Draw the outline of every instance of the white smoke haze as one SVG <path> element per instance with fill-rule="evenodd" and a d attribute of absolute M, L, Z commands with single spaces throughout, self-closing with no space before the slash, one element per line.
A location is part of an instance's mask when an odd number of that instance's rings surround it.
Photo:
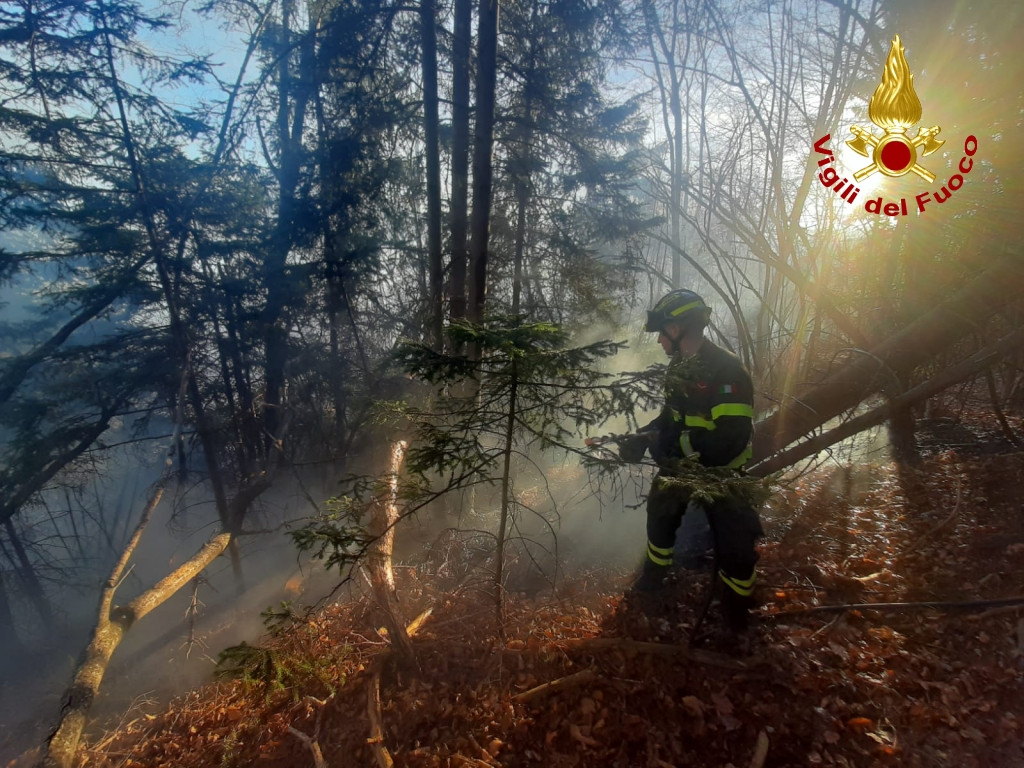
<path fill-rule="evenodd" d="M 509 529 L 510 551 L 505 587 L 511 591 L 531 594 L 557 586 L 557 581 L 595 568 L 629 573 L 642 561 L 646 539 L 644 501 L 653 469 L 625 466 L 612 476 L 599 479 L 583 467 L 580 454 L 552 449 L 543 451 L 535 449 L 513 461 L 512 485 L 514 502 Z M 417 514 L 399 525 L 395 556 L 411 563 L 440 547 L 446 536 L 457 536 L 459 530 L 479 548 L 494 546 L 494 539 L 476 535 L 476 531 L 497 532 L 500 514 L 500 494 L 497 488 L 482 487 L 473 494 L 451 493 L 446 514 Z M 589 327 L 574 336 L 572 346 L 582 346 L 603 340 L 628 341 L 628 347 L 603 362 L 602 371 L 615 375 L 628 371 L 641 371 L 665 358 L 652 336 L 610 325 Z M 593 434 L 625 433 L 645 424 L 656 415 L 656 410 L 637 413 L 633 424 L 623 415 L 609 421 Z M 484 557 L 479 564 L 482 569 L 493 565 Z M 582 453 L 586 450 L 581 436 L 576 447 Z M 571 432 L 575 426 L 567 422 L 563 426 Z"/>
<path fill-rule="evenodd" d="M 322 511 L 326 500 L 338 494 L 341 477 L 350 474 L 381 474 L 385 465 L 386 441 L 378 443 L 343 466 L 324 464 L 298 469 L 295 475 L 282 474 L 254 506 L 244 528 L 266 532 L 239 538 L 246 591 L 238 598 L 229 559 L 222 555 L 201 575 L 198 585 L 188 585 L 133 627 L 115 653 L 92 713 L 98 728 L 113 726 L 123 718 L 161 710 L 173 696 L 211 680 L 218 652 L 243 640 L 255 645 L 266 630 L 261 612 L 289 600 L 297 610 L 322 601 L 343 579 L 343 574 L 325 572 L 320 564 L 299 555 L 287 530 Z M 611 480 L 596 484 L 581 465 L 579 455 L 554 450 L 533 453 L 516 461 L 513 488 L 517 503 L 511 524 L 507 587 L 511 592 L 542 593 L 564 578 L 597 568 L 627 573 L 641 562 L 646 535 L 643 503 L 652 470 L 625 467 Z M 106 452 L 103 479 L 94 485 L 94 513 L 112 521 L 112 541 L 94 535 L 86 562 L 71 562 L 76 582 L 49 593 L 61 607 L 58 638 L 43 638 L 30 622 L 18 627 L 20 635 L 38 649 L 30 673 L 6 677 L 0 687 L 0 764 L 42 741 L 55 720 L 61 697 L 95 621 L 99 590 L 117 553 L 134 526 L 163 467 L 167 439 L 146 441 Z M 136 551 L 115 602 L 123 604 L 192 556 L 219 527 L 209 486 L 194 476 L 170 484 Z M 448 533 L 465 537 L 471 545 L 458 551 L 464 556 L 494 548 L 494 538 L 475 536 L 471 530 L 496 532 L 501 498 L 496 488 L 480 487 L 474 495 L 452 494 L 448 502 L 404 519 L 397 530 L 396 563 L 422 564 Z M 642 370 L 665 359 L 651 337 L 610 327 L 592 327 L 572 341 L 575 345 L 629 337 L 629 347 L 604 363 L 607 373 Z M 364 588 L 357 577 L 330 599 L 349 601 Z M 622 416 L 603 426 L 600 433 L 624 432 L 634 427 Z M 129 437 L 129 428 L 121 426 L 122 433 L 103 436 L 108 445 Z M 489 559 L 485 556 L 477 563 L 481 579 L 489 579 Z M 151 432 L 170 431 L 167 424 L 152 423 Z M 641 426 L 656 413 L 637 414 Z M 31 616 L 24 605 L 18 615 Z"/>
<path fill-rule="evenodd" d="M 244 640 L 254 645 L 265 632 L 262 611 L 290 600 L 297 611 L 328 596 L 342 579 L 306 557 L 300 558 L 288 533 L 289 526 L 318 513 L 315 507 L 337 492 L 338 469 L 326 465 L 301 469 L 301 476 L 283 477 L 257 501 L 244 529 L 268 532 L 239 538 L 246 591 L 239 598 L 228 557 L 221 556 L 199 576 L 195 622 L 190 622 L 194 584 L 188 585 L 133 626 L 115 652 L 90 716 L 96 719 L 96 730 L 115 725 L 135 703 L 140 713 L 161 711 L 172 697 L 211 680 L 218 652 Z M 0 765 L 42 742 L 57 719 L 60 701 L 95 622 L 100 588 L 114 560 L 112 548 L 94 537 L 88 563 L 72 562 L 75 582 L 48 592 L 52 604 L 59 608 L 56 637 L 43 637 L 31 621 L 19 623 L 19 636 L 34 652 L 30 663 L 9 664 L 0 686 Z M 220 528 L 208 485 L 191 477 L 182 482 L 172 481 L 141 539 L 114 602 L 124 604 L 190 558 Z M 99 510 L 119 510 L 117 551 L 136 524 L 156 480 L 164 468 L 165 439 L 145 449 L 119 453 L 100 485 L 102 496 L 93 500 Z M 343 588 L 332 599 L 348 600 L 351 592 Z M 16 606 L 17 616 L 32 616 L 26 606 Z M 9 649 L 0 649 L 10 663 Z"/>

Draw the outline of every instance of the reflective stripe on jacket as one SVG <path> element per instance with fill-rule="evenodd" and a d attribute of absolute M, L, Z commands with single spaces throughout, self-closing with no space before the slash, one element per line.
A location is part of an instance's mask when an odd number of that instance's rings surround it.
<path fill-rule="evenodd" d="M 666 380 L 666 403 L 661 415 L 644 429 L 657 429 L 659 433 L 655 457 L 658 461 L 685 456 L 697 458 L 702 465 L 740 468 L 750 457 L 753 417 L 753 391 L 750 377 L 736 356 L 705 339 L 693 360 L 672 362 Z"/>

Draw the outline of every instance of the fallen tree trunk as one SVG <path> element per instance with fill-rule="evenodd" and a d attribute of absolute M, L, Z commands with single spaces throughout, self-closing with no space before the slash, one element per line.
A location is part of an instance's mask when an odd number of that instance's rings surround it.
<path fill-rule="evenodd" d="M 844 439 L 887 420 L 894 410 L 906 407 L 934 396 L 945 389 L 987 369 L 1000 357 L 1024 345 L 1024 327 L 1022 327 L 956 365 L 912 389 L 892 399 L 885 404 L 852 419 L 827 432 L 804 441 L 751 467 L 750 474 L 762 477 L 791 465 Z"/>
<path fill-rule="evenodd" d="M 190 559 L 151 588 L 136 597 L 124 606 L 113 606 L 113 598 L 127 564 L 144 530 L 162 497 L 163 485 L 161 480 L 155 488 L 139 523 L 104 586 L 95 629 L 71 685 L 64 696 L 59 723 L 48 744 L 46 753 L 36 768 L 71 768 L 90 708 L 97 695 L 112 654 L 133 624 L 167 600 L 199 573 L 227 548 L 232 538 L 230 533 L 224 532 L 215 535 Z"/>
<path fill-rule="evenodd" d="M 906 373 L 933 358 L 951 344 L 982 323 L 1008 301 L 1024 292 L 1024 272 L 1014 258 L 1007 257 L 980 275 L 951 298 L 871 350 L 867 350 L 812 389 L 786 399 L 775 413 L 758 423 L 753 443 L 754 459 L 760 462 L 785 448 L 791 443 L 882 389 L 901 373 Z"/>

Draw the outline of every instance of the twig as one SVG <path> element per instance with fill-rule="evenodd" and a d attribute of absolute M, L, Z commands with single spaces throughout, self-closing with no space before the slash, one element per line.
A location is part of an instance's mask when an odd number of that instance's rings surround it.
<path fill-rule="evenodd" d="M 115 592 L 124 582 L 131 574 L 134 570 L 136 564 L 132 563 L 123 574 L 122 574 L 113 588 Z"/>
<path fill-rule="evenodd" d="M 576 673 L 545 683 L 513 696 L 513 701 L 520 703 L 528 703 L 558 692 L 590 683 L 599 677 L 591 668 Z"/>
<path fill-rule="evenodd" d="M 384 736 L 382 720 L 380 688 L 381 674 L 381 664 L 378 663 L 375 667 L 368 689 L 367 709 L 370 722 L 370 737 L 367 742 L 370 747 L 379 768 L 393 768 L 393 760 L 384 742 Z"/>
<path fill-rule="evenodd" d="M 750 768 L 762 768 L 767 758 L 769 747 L 769 740 L 765 731 L 761 730 L 758 735 L 754 753 L 750 763 Z"/>
<path fill-rule="evenodd" d="M 316 705 L 317 709 L 317 714 L 314 727 L 313 738 L 315 740 L 319 738 L 323 716 L 327 705 L 334 699 L 335 693 L 333 692 L 328 696 L 322 700 L 308 694 L 305 699 L 309 705 Z"/>
<path fill-rule="evenodd" d="M 300 740 L 313 754 L 315 768 L 328 768 L 326 761 L 323 757 L 321 749 L 317 741 L 311 738 L 304 733 L 289 725 L 287 731 Z"/>
<path fill-rule="evenodd" d="M 904 611 L 933 608 L 968 609 L 986 608 L 1000 606 L 1024 605 L 1024 596 L 992 600 L 974 601 L 944 601 L 869 603 L 817 606 L 808 608 L 781 612 L 773 614 L 767 614 L 766 618 L 774 619 L 807 614 L 854 610 Z"/>
<path fill-rule="evenodd" d="M 840 612 L 833 620 L 826 624 L 821 627 L 810 635 L 814 637 L 824 632 L 831 630 L 836 624 L 842 620 L 843 616 Z"/>
<path fill-rule="evenodd" d="M 95 745 L 84 749 L 84 751 L 99 753 L 103 753 L 104 749 L 116 740 L 119 736 L 123 735 L 124 731 L 136 723 L 141 718 L 136 718 L 126 723 L 122 720 L 115 729 L 111 731 L 108 735 Z"/>
<path fill-rule="evenodd" d="M 480 756 L 477 760 L 482 764 L 494 768 L 497 766 L 500 768 L 500 764 L 496 762 L 492 756 L 482 747 L 473 734 L 469 734 L 468 737 L 470 743 L 477 751 Z"/>

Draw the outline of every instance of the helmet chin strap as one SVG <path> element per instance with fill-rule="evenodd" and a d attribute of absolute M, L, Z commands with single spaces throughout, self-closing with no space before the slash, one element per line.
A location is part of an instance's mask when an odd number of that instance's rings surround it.
<path fill-rule="evenodd" d="M 688 332 L 688 327 L 677 325 L 678 330 L 679 328 L 679 335 L 673 340 L 670 336 L 671 344 L 671 348 L 673 352 L 673 357 L 682 357 L 683 352 L 680 345 L 685 338 Z"/>

